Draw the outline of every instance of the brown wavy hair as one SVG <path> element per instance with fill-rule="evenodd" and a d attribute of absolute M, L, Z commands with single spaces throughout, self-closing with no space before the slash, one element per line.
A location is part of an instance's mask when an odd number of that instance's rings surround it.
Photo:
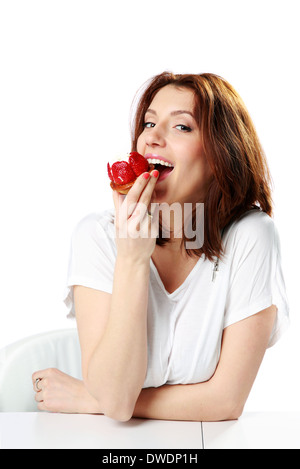
<path fill-rule="evenodd" d="M 251 118 L 241 98 L 234 88 L 223 78 L 212 73 L 175 75 L 169 72 L 164 72 L 150 79 L 137 103 L 132 132 L 132 151 L 136 151 L 138 137 L 143 132 L 144 116 L 157 92 L 166 85 L 172 85 L 179 88 L 186 88 L 194 92 L 195 102 L 194 115 L 201 133 L 204 154 L 213 172 L 213 176 L 204 201 L 204 243 L 201 249 L 187 250 L 189 255 L 199 257 L 203 254 L 210 260 L 223 255 L 221 233 L 229 224 L 238 219 L 246 212 L 252 209 L 260 210 L 272 216 L 271 179 L 266 159 Z M 157 240 L 157 244 L 162 245 L 169 241 L 160 235 Z"/>

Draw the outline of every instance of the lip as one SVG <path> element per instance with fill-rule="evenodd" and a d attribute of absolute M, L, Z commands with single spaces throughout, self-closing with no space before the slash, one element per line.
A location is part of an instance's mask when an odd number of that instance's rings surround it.
<path fill-rule="evenodd" d="M 158 184 L 165 180 L 167 178 L 171 175 L 174 169 L 174 164 L 169 160 L 159 155 L 151 153 L 147 153 L 144 157 L 147 159 L 151 158 L 154 159 L 162 160 L 163 161 L 171 164 L 172 165 L 171 171 L 165 171 L 162 173 L 160 173 L 157 183 Z"/>
<path fill-rule="evenodd" d="M 156 154 L 150 153 L 148 153 L 143 156 L 147 159 L 151 158 L 161 160 L 165 162 L 170 163 L 174 168 L 174 166 L 173 162 L 172 162 L 164 157 L 161 156 Z"/>

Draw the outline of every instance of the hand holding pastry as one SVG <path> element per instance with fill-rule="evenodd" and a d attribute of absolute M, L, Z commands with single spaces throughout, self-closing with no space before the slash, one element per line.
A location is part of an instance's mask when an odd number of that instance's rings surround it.
<path fill-rule="evenodd" d="M 137 261 L 149 260 L 154 250 L 158 233 L 158 224 L 156 218 L 156 212 L 149 216 L 150 204 L 153 193 L 159 174 L 158 170 L 154 170 L 151 174 L 147 172 L 142 173 L 134 182 L 131 189 L 126 197 L 115 190 L 113 192 L 113 196 L 116 212 L 115 220 L 116 236 L 116 240 L 118 255 Z"/>
<path fill-rule="evenodd" d="M 111 188 L 115 190 L 121 194 L 127 194 L 130 189 L 133 185 L 138 176 L 145 172 L 149 172 L 154 169 L 154 165 L 149 163 L 143 156 L 136 152 L 132 152 L 127 156 L 125 156 L 123 160 L 115 161 L 111 166 L 108 162 L 107 167 L 108 175 L 111 181 Z"/>

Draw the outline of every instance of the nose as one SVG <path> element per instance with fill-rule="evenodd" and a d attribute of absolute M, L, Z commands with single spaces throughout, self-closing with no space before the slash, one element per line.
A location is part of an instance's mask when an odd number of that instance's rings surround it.
<path fill-rule="evenodd" d="M 164 130 L 157 125 L 156 125 L 147 133 L 146 140 L 146 145 L 150 147 L 164 147 L 165 145 L 165 137 L 163 131 Z"/>

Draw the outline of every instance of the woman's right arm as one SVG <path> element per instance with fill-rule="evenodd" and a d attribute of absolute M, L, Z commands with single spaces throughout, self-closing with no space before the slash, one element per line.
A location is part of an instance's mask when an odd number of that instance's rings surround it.
<path fill-rule="evenodd" d="M 116 211 L 116 233 L 117 255 L 114 274 L 113 291 L 111 295 L 106 293 L 81 286 L 74 286 L 74 295 L 77 323 L 81 347 L 83 379 L 86 386 L 91 395 L 95 397 L 99 404 L 99 409 L 106 415 L 112 418 L 123 421 L 130 419 L 145 379 L 147 367 L 147 320 L 148 290 L 150 266 L 150 258 L 155 246 L 156 237 L 135 237 L 134 232 L 141 221 L 141 229 L 148 230 L 148 215 L 141 215 L 141 210 L 149 205 L 157 178 L 152 176 L 146 180 L 142 174 L 137 180 L 124 201 L 122 196 L 114 192 L 114 199 Z M 123 229 L 123 237 L 118 236 Z M 127 228 L 124 237 L 124 226 Z"/>

